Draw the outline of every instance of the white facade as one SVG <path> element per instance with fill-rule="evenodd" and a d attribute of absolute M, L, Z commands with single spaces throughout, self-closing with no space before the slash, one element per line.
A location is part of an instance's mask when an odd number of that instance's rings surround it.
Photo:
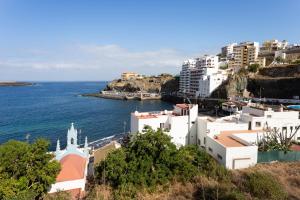
<path fill-rule="evenodd" d="M 194 59 L 190 59 L 183 62 L 182 69 L 180 73 L 180 78 L 179 91 L 183 94 L 190 94 L 191 92 L 191 71 L 195 69 L 196 65 L 196 60 Z"/>
<path fill-rule="evenodd" d="M 210 74 L 211 75 L 205 75 L 200 78 L 199 83 L 198 89 L 196 93 L 196 96 L 201 97 L 209 97 L 210 94 L 227 79 L 228 76 L 227 75 L 224 71 L 218 71 L 218 72 Z"/>
<path fill-rule="evenodd" d="M 138 132 L 142 133 L 142 132 L 146 125 L 151 127 L 155 130 L 159 128 L 163 129 L 172 139 L 172 141 L 177 147 L 182 146 L 189 144 L 196 144 L 197 127 L 195 122 L 197 118 L 198 114 L 198 105 L 186 104 L 177 104 L 172 111 L 166 111 L 168 110 L 163 111 L 153 112 L 135 112 L 131 114 L 131 133 L 134 134 Z"/>
<path fill-rule="evenodd" d="M 221 118 L 216 119 L 209 117 L 198 117 L 197 122 L 197 145 L 205 149 L 205 150 L 223 165 L 230 169 L 236 169 L 243 168 L 255 165 L 257 161 L 257 157 L 258 149 L 257 144 L 265 135 L 264 131 L 269 128 L 270 129 L 276 128 L 286 134 L 289 138 L 292 133 L 300 124 L 300 117 L 298 111 L 284 111 L 282 108 L 278 110 L 274 110 L 270 108 L 259 107 L 254 104 L 249 104 L 248 106 L 244 106 L 241 113 Z M 299 142 L 300 140 L 300 132 L 298 132 L 292 139 Z"/>
<path fill-rule="evenodd" d="M 182 67 L 180 74 L 180 93 L 185 96 L 197 97 L 198 96 L 205 97 L 209 96 L 212 91 L 217 87 L 225 80 L 227 79 L 227 75 L 221 70 L 219 68 L 218 56 L 204 55 L 204 56 L 191 60 L 185 61 Z"/>
<path fill-rule="evenodd" d="M 148 112 L 141 113 L 137 112 L 131 114 L 131 133 L 141 132 L 146 125 L 150 126 L 154 129 L 162 128 L 166 134 L 170 135 L 173 141 L 178 147 L 189 144 L 196 144 L 211 155 L 221 164 L 225 166 L 229 169 L 239 169 L 254 166 L 257 162 L 258 148 L 257 144 L 265 137 L 265 130 L 276 128 L 284 133 L 290 138 L 291 132 L 295 131 L 296 127 L 300 126 L 300 116 L 298 111 L 285 111 L 282 107 L 277 110 L 263 107 L 259 105 L 248 103 L 248 105 L 243 107 L 242 111 L 236 114 L 220 118 L 214 118 L 206 116 L 198 116 L 198 105 L 177 104 L 172 111 Z M 300 130 L 292 139 L 296 141 L 300 142 Z"/>

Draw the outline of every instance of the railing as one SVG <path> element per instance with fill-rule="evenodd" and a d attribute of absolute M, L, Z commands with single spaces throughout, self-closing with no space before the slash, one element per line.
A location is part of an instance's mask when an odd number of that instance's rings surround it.
<path fill-rule="evenodd" d="M 300 161 L 300 152 L 298 151 L 291 151 L 287 152 L 281 151 L 270 151 L 268 152 L 258 152 L 258 156 L 257 161 L 259 163 L 266 163 L 274 161 L 288 162 L 289 161 Z"/>

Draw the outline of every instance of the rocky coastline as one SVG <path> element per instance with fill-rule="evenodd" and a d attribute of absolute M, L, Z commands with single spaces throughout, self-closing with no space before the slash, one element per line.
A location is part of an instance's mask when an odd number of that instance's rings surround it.
<path fill-rule="evenodd" d="M 23 86 L 32 86 L 33 84 L 34 83 L 26 82 L 0 82 L 0 87 L 8 87 Z"/>

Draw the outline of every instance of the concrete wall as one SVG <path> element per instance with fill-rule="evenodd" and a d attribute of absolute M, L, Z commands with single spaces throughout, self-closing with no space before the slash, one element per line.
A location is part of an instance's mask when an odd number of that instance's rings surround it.
<path fill-rule="evenodd" d="M 86 180 L 84 179 L 80 179 L 71 181 L 58 182 L 56 183 L 51 185 L 51 188 L 49 192 L 47 193 L 54 193 L 60 191 L 66 190 L 70 190 L 78 188 L 80 188 L 82 192 L 83 190 L 84 192 L 85 188 Z"/>

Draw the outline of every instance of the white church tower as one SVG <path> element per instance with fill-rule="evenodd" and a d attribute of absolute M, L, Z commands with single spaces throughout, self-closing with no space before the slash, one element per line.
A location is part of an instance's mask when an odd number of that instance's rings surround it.
<path fill-rule="evenodd" d="M 71 127 L 68 131 L 67 136 L 67 150 L 76 149 L 77 149 L 78 145 L 77 140 L 77 129 L 74 128 L 74 122 L 73 124 L 72 122 Z"/>
<path fill-rule="evenodd" d="M 61 150 L 60 146 L 60 142 L 61 141 L 57 140 L 56 153 L 55 151 L 56 159 L 59 160 L 63 157 L 69 154 L 75 154 L 79 155 L 83 157 L 89 157 L 89 154 L 88 141 L 86 136 L 85 139 L 84 148 L 82 149 L 81 150 L 78 144 L 78 133 L 77 129 L 74 128 L 74 123 L 71 123 L 71 126 L 67 133 L 67 144 L 66 149 L 62 150 Z"/>

